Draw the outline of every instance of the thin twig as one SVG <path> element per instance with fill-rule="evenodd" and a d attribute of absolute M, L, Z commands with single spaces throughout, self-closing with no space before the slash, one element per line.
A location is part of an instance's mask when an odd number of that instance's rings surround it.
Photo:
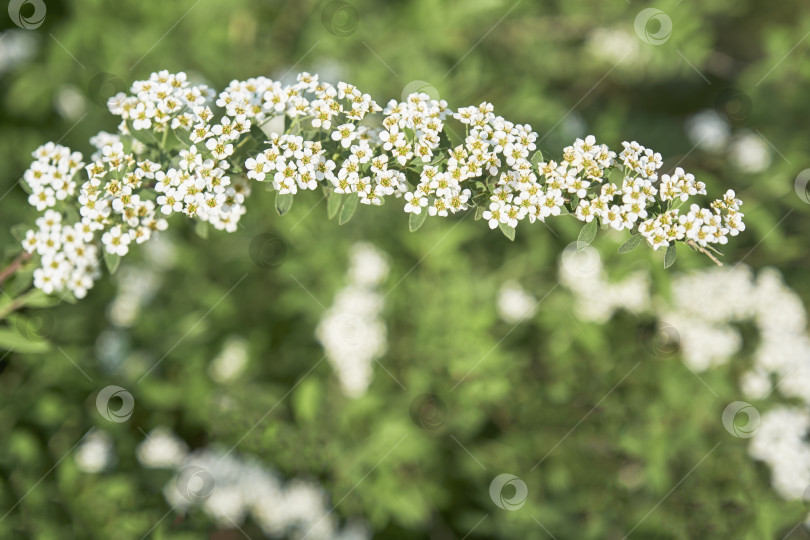
<path fill-rule="evenodd" d="M 717 265 L 722 267 L 723 263 L 716 258 L 711 252 L 700 246 L 693 240 L 689 240 L 685 243 L 692 249 L 701 253 L 705 255 Z"/>
<path fill-rule="evenodd" d="M 26 292 L 14 299 L 9 303 L 2 308 L 0 308 L 0 320 L 4 320 L 7 316 L 24 306 L 28 300 L 31 295 L 35 293 L 39 289 L 31 288 Z"/>
<path fill-rule="evenodd" d="M 12 263 L 0 272 L 0 284 L 2 284 L 5 280 L 11 276 L 31 257 L 31 253 L 24 251 L 19 255 L 18 255 Z"/>

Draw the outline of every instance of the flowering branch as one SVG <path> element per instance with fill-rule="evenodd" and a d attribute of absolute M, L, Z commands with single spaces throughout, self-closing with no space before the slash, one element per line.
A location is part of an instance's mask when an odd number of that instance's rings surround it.
<path fill-rule="evenodd" d="M 674 263 L 676 242 L 683 242 L 720 263 L 707 249 L 744 230 L 739 200 L 731 190 L 705 208 L 693 203 L 681 210 L 692 197 L 706 194 L 706 185 L 678 168 L 671 174 L 657 175 L 663 163 L 661 155 L 634 142 L 625 142 L 619 155 L 589 136 L 564 149 L 562 161 L 545 160 L 536 147 L 537 134 L 527 125 L 515 124 L 494 114 L 491 103 L 451 111 L 445 102 L 414 93 L 401 102 L 392 99 L 384 109 L 351 84 L 330 85 L 304 72 L 289 86 L 262 77 L 233 82 L 217 96 L 205 85 L 188 83 L 185 73 L 171 74 L 165 71 L 133 84 L 130 94 L 119 93 L 108 101 L 110 111 L 122 119 L 116 134 L 101 132 L 90 140 L 97 150 L 86 165 L 83 155 L 51 142 L 37 149 L 24 178 L 30 204 L 43 213 L 22 240 L 25 256 L 36 256 L 33 286 L 48 294 L 64 291 L 81 299 L 99 276 L 101 257 L 112 272 L 133 243 L 142 243 L 167 226 L 166 216 L 179 212 L 221 230 L 235 232 L 251 188 L 261 182 L 277 192 L 275 207 L 282 216 L 289 210 L 298 191 L 322 189 L 328 198 L 327 213 L 342 224 L 351 219 L 359 204 L 381 205 L 387 197 L 403 199 L 411 231 L 420 228 L 427 216 L 443 217 L 473 208 L 476 216 L 513 239 L 519 221 L 543 221 L 552 216 L 570 215 L 585 224 L 578 241 L 590 244 L 600 226 L 634 233 L 619 252 L 626 252 L 645 241 L 655 250 L 666 247 L 665 265 Z M 20 266 L 14 264 L 0 275 L 1 281 Z"/>

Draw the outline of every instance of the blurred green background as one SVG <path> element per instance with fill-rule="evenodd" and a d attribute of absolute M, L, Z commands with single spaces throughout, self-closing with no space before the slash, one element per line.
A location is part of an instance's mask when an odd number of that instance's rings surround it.
<path fill-rule="evenodd" d="M 10 354 L 0 382 L 0 538 L 262 538 L 262 531 L 248 519 L 238 531 L 197 511 L 175 520 L 161 490 L 172 474 L 140 467 L 134 449 L 155 426 L 169 426 L 193 448 L 217 445 L 257 458 L 286 478 L 311 478 L 326 488 L 338 520 L 363 519 L 378 538 L 623 538 L 632 528 L 634 538 L 806 538 L 803 503 L 782 501 L 770 488 L 768 469 L 748 456 L 747 441 L 729 436 L 719 419 L 725 405 L 738 398 L 737 376 L 750 362 L 745 356 L 702 376 L 719 397 L 708 392 L 676 355 L 659 359 L 644 342 L 654 321 L 622 312 L 605 325 L 573 321 L 571 295 L 557 284 L 557 256 L 578 234 L 574 220 L 521 226 L 514 244 L 471 218 L 429 221 L 416 235 L 408 232 L 407 217 L 396 204 L 361 210 L 347 226 L 338 227 L 314 194 L 281 219 L 272 210 L 272 195 L 256 191 L 238 233 L 200 237 L 176 215 L 165 237 L 172 257 L 139 248 L 123 264 L 133 270 L 159 268 L 159 282 L 130 327 L 113 325 L 108 308 L 127 277 L 103 278 L 82 303 L 32 313 L 56 347 L 46 354 Z M 356 84 L 382 104 L 426 83 L 453 108 L 490 100 L 498 115 L 533 126 L 545 155 L 559 158 L 563 147 L 589 132 L 615 149 L 633 138 L 665 155 L 665 169 L 679 165 L 702 178 L 716 195 L 728 186 L 743 199 L 748 229 L 725 250 L 726 262 L 776 266 L 802 298 L 810 299 L 807 240 L 810 214 L 793 181 L 807 166 L 810 68 L 810 6 L 804 0 L 600 1 L 377 1 L 182 0 L 48 1 L 42 26 L 24 31 L 4 15 L 0 48 L 0 240 L 9 260 L 18 249 L 9 229 L 35 217 L 17 183 L 38 145 L 52 139 L 89 155 L 88 137 L 117 125 L 103 104 L 108 96 L 157 70 L 184 71 L 219 90 L 231 80 L 261 75 L 286 80 L 303 70 Z M 363 239 L 385 252 L 392 270 L 382 290 L 388 345 L 367 394 L 357 399 L 345 397 L 314 333 L 320 319 L 345 281 L 350 246 Z M 674 268 L 664 272 L 662 254 L 640 249 L 619 257 L 620 234 L 595 242 L 613 278 L 649 268 L 657 291 L 667 292 L 671 272 L 709 266 L 709 260 L 683 250 Z M 494 303 L 501 284 L 514 278 L 543 301 L 533 319 L 516 326 L 499 320 Z M 94 426 L 114 440 L 115 465 L 98 474 L 81 473 L 72 454 L 77 442 Z M 207 367 L 234 336 L 246 339 L 249 360 L 245 373 L 226 384 L 213 380 Z M 528 500 L 520 511 L 502 511 L 489 499 L 489 482 L 500 473 L 517 474 L 528 486 Z M 95 409 L 96 394 L 111 383 L 128 389 L 135 398 L 134 415 L 124 423 L 107 422 Z M 435 394 L 447 408 L 440 429 L 424 430 L 410 419 L 411 403 L 422 393 Z M 249 245 L 263 233 L 281 245 L 272 264 L 256 264 Z M 689 118 L 709 110 L 714 131 L 701 132 Z M 666 18 L 635 25 L 643 8 L 662 10 Z M 679 482 L 718 442 L 723 442 L 692 475 Z M 739 140 L 759 140 L 753 151 Z"/>

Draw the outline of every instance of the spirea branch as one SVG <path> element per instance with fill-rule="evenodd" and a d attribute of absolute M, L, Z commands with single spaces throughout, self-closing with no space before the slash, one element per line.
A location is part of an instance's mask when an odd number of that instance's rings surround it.
<path fill-rule="evenodd" d="M 134 243 L 141 243 L 167 227 L 167 216 L 177 213 L 232 233 L 245 210 L 245 200 L 260 183 L 277 192 L 276 207 L 280 215 L 288 212 L 298 191 L 323 190 L 328 199 L 327 213 L 342 224 L 350 219 L 360 204 L 374 206 L 391 197 L 399 200 L 414 232 L 429 217 L 444 217 L 468 210 L 513 240 L 517 225 L 568 215 L 584 223 L 579 242 L 590 244 L 600 226 L 633 234 L 620 251 L 628 251 L 644 241 L 654 249 L 667 248 L 666 265 L 674 261 L 674 244 L 682 241 L 720 263 L 706 248 L 744 230 L 739 200 L 731 189 L 704 208 L 692 200 L 707 193 L 705 184 L 680 168 L 659 176 L 663 161 L 661 155 L 635 142 L 625 142 L 618 154 L 589 136 L 564 149 L 560 162 L 544 158 L 536 148 L 537 135 L 529 125 L 516 124 L 496 115 L 490 103 L 450 110 L 447 103 L 416 93 L 382 107 L 352 84 L 329 84 L 303 72 L 291 86 L 262 77 L 233 82 L 218 95 L 205 85 L 189 83 L 185 74 L 162 71 L 132 85 L 130 93 L 111 97 L 107 106 L 121 121 L 115 133 L 101 132 L 90 140 L 97 150 L 86 163 L 83 154 L 50 142 L 38 148 L 23 180 L 32 206 L 41 214 L 22 240 L 24 253 L 34 259 L 33 285 L 48 294 L 65 292 L 81 299 L 99 276 L 101 258 L 112 271 Z M 20 266 L 17 261 L 0 275 L 0 282 Z"/>

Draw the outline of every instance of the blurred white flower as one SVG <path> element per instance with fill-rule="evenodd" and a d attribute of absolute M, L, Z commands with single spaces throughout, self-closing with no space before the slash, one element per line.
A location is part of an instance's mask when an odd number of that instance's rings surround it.
<path fill-rule="evenodd" d="M 686 124 L 686 133 L 691 143 L 705 151 L 712 152 L 718 152 L 724 149 L 730 137 L 730 127 L 720 116 L 717 112 L 711 109 L 707 109 L 696 114 L 687 119 Z"/>
<path fill-rule="evenodd" d="M 770 467 L 772 475 L 772 485 L 779 495 L 788 500 L 803 499 L 810 483 L 810 445 L 805 438 L 810 426 L 810 415 L 806 409 L 786 407 L 777 407 L 761 415 L 759 426 L 751 439 L 750 452 L 753 457 L 764 462 Z"/>
<path fill-rule="evenodd" d="M 220 383 L 227 383 L 237 378 L 243 373 L 248 361 L 248 349 L 247 342 L 244 338 L 236 336 L 231 336 L 225 343 L 222 350 L 210 364 L 208 370 L 212 379 Z"/>
<path fill-rule="evenodd" d="M 660 302 L 652 311 L 677 339 L 683 359 L 694 371 L 701 371 L 726 363 L 743 348 L 743 337 L 736 325 L 740 323 L 754 323 L 758 332 L 756 348 L 752 350 L 753 366 L 741 377 L 740 388 L 747 399 L 758 400 L 768 398 L 776 388 L 783 397 L 804 402 L 805 408 L 778 407 L 764 413 L 752 439 L 750 451 L 754 458 L 765 462 L 771 468 L 773 488 L 785 499 L 800 499 L 808 496 L 810 483 L 810 444 L 806 439 L 810 422 L 810 353 L 810 337 L 807 333 L 807 314 L 800 297 L 785 284 L 777 270 L 765 268 L 756 275 L 749 267 L 739 264 L 732 267 L 715 268 L 675 276 L 671 288 L 671 306 Z M 580 317 L 593 320 L 596 315 L 605 321 L 611 314 L 610 303 L 600 291 L 604 284 L 603 272 L 598 259 L 580 253 L 564 253 L 560 269 L 561 282 L 576 293 Z M 649 295 L 648 287 L 635 287 L 643 295 Z M 647 302 L 639 302 L 639 308 Z"/>
<path fill-rule="evenodd" d="M 87 102 L 83 93 L 73 85 L 66 85 L 60 86 L 55 99 L 55 106 L 58 113 L 67 120 L 76 121 L 85 114 L 87 107 Z"/>
<path fill-rule="evenodd" d="M 508 281 L 502 285 L 498 293 L 497 302 L 497 308 L 499 316 L 506 322 L 511 324 L 515 324 L 531 318 L 535 314 L 537 302 L 535 298 L 515 281 Z"/>
<path fill-rule="evenodd" d="M 178 473 L 164 488 L 163 492 L 169 504 L 182 511 L 198 506 L 221 526 L 231 528 L 234 524 L 239 525 L 250 515 L 268 537 L 302 537 L 322 539 L 364 540 L 371 537 L 364 524 L 350 523 L 341 530 L 336 517 L 329 508 L 327 494 L 317 483 L 293 478 L 285 484 L 275 471 L 271 470 L 255 459 L 217 450 L 199 449 L 173 465 Z"/>
<path fill-rule="evenodd" d="M 24 30 L 11 29 L 0 33 L 0 76 L 17 65 L 25 62 L 32 58 L 36 50 L 38 39 L 35 32 Z"/>
<path fill-rule="evenodd" d="M 628 276 L 621 282 L 613 283 L 608 281 L 598 251 L 591 247 L 577 248 L 577 243 L 571 243 L 563 252 L 560 259 L 559 272 L 561 283 L 572 291 L 576 298 L 574 310 L 577 316 L 584 320 L 596 322 L 606 322 L 617 309 L 626 309 L 632 312 L 648 310 L 650 301 L 649 284 L 650 279 L 648 273 L 639 271 Z"/>
<path fill-rule="evenodd" d="M 108 318 L 113 325 L 124 328 L 132 326 L 140 313 L 141 307 L 149 301 L 157 291 L 162 281 L 162 276 L 151 268 L 131 265 L 125 265 L 120 268 L 115 277 L 119 287 L 118 292 L 108 307 Z"/>
<path fill-rule="evenodd" d="M 77 466 L 82 472 L 89 473 L 98 473 L 108 468 L 114 463 L 113 444 L 111 437 L 105 431 L 92 430 L 85 438 L 76 450 L 75 459 Z"/>
<path fill-rule="evenodd" d="M 381 252 L 366 242 L 353 245 L 351 253 L 351 265 L 348 272 L 350 284 L 339 292 L 333 304 L 325 313 L 316 330 L 316 336 L 323 346 L 328 360 L 337 373 L 345 394 L 351 397 L 359 397 L 365 393 L 373 377 L 372 363 L 384 353 L 387 347 L 386 328 L 380 316 L 383 305 L 383 297 L 374 290 L 387 276 L 388 266 Z"/>
<path fill-rule="evenodd" d="M 586 45 L 587 51 L 595 57 L 606 61 L 612 64 L 616 64 L 620 62 L 630 65 L 636 65 L 640 59 L 639 41 L 636 36 L 621 28 L 597 28 L 592 31 L 588 37 Z"/>
<path fill-rule="evenodd" d="M 150 432 L 145 440 L 139 444 L 136 450 L 136 456 L 141 465 L 148 468 L 172 468 L 178 466 L 185 458 L 188 452 L 188 448 L 185 442 L 174 434 L 172 431 L 165 427 L 157 427 Z"/>
<path fill-rule="evenodd" d="M 355 244 L 352 248 L 350 256 L 351 261 L 349 271 L 349 278 L 350 282 L 360 286 L 371 288 L 379 285 L 386 279 L 389 269 L 386 259 L 380 251 L 371 244 L 364 242 L 360 242 Z"/>
<path fill-rule="evenodd" d="M 771 151 L 767 143 L 758 135 L 753 132 L 747 130 L 735 135 L 732 139 L 729 150 L 731 162 L 742 172 L 753 174 L 760 172 L 768 168 L 772 161 Z"/>

